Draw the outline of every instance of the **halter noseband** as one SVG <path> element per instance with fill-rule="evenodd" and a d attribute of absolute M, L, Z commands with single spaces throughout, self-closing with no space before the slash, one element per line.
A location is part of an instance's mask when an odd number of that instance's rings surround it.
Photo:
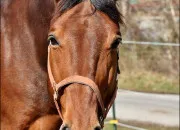
<path fill-rule="evenodd" d="M 48 48 L 48 73 L 51 85 L 53 87 L 54 93 L 54 100 L 56 107 L 57 110 L 62 120 L 63 120 L 62 112 L 61 111 L 58 103 L 58 99 L 60 98 L 59 92 L 63 87 L 67 86 L 67 87 L 71 84 L 75 83 L 85 85 L 91 88 L 96 95 L 98 101 L 101 108 L 102 114 L 99 119 L 101 125 L 103 128 L 104 122 L 105 117 L 106 119 L 107 114 L 113 103 L 115 99 L 117 91 L 117 86 L 115 89 L 113 93 L 113 95 L 109 104 L 107 108 L 105 108 L 105 106 L 103 102 L 101 94 L 98 88 L 98 87 L 94 81 L 89 78 L 77 75 L 71 76 L 66 78 L 60 82 L 58 83 L 56 83 L 52 74 L 52 72 L 50 64 L 50 45 Z"/>

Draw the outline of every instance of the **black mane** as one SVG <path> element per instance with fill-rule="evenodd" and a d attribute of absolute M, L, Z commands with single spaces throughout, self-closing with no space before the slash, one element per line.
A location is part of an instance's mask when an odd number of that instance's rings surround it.
<path fill-rule="evenodd" d="M 91 0 L 91 2 L 96 9 L 97 10 L 99 10 L 103 12 L 109 16 L 116 24 L 120 23 L 123 24 L 122 16 L 120 12 L 118 10 L 116 4 L 116 0 Z M 58 4 L 59 13 L 61 14 L 65 11 L 71 8 L 85 0 L 60 0 L 60 2 Z"/>

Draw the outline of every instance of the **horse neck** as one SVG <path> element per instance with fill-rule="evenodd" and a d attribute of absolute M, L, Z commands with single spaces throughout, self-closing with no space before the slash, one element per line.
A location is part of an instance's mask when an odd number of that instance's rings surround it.
<path fill-rule="evenodd" d="M 26 66 L 40 66 L 45 68 L 46 66 L 47 48 L 46 40 L 50 23 L 51 18 L 51 14 L 52 14 L 54 9 L 52 0 L 42 0 L 44 1 L 38 0 L 35 1 L 33 0 L 28 1 L 24 0 L 8 0 L 5 2 L 1 2 L 1 6 L 2 10 L 1 15 L 1 38 L 2 36 L 1 43 L 2 43 L 1 50 L 2 48 L 1 53 L 2 59 L 1 61 L 4 66 L 9 67 L 14 65 L 15 66 L 20 63 L 23 63 L 25 67 Z"/>

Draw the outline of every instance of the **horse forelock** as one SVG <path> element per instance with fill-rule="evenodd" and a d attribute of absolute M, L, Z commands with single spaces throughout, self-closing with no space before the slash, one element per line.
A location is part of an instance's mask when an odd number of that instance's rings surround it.
<path fill-rule="evenodd" d="M 95 7 L 95 10 L 98 10 L 103 12 L 110 17 L 111 20 L 117 24 L 124 24 L 123 19 L 123 17 L 119 10 L 118 10 L 116 2 L 118 0 L 90 0 L 91 4 Z M 86 0 L 60 0 L 57 4 L 56 10 L 55 12 L 55 16 L 58 17 L 64 13 L 66 11 L 72 8 L 78 4 L 84 1 L 88 1 Z"/>

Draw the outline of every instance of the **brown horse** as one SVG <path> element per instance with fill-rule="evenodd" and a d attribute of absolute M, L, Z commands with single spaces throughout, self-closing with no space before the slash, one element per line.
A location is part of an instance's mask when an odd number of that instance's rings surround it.
<path fill-rule="evenodd" d="M 99 130 L 103 126 L 103 122 L 116 94 L 116 80 L 118 69 L 117 47 L 121 39 L 119 29 L 119 23 L 122 23 L 121 17 L 115 5 L 116 1 L 112 0 L 43 0 L 1 0 L 1 130 L 22 130 L 26 129 L 33 130 L 55 130 L 60 128 L 62 130 Z M 53 97 L 54 92 L 55 101 L 56 105 L 54 104 Z M 48 73 L 47 70 L 47 58 L 48 60 Z"/>

